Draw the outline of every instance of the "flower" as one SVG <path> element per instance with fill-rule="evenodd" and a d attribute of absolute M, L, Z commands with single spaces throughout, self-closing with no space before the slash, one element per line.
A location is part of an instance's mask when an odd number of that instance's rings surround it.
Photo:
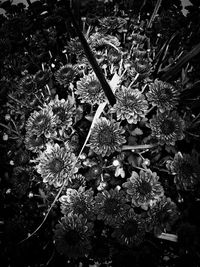
<path fill-rule="evenodd" d="M 114 47 L 116 48 L 117 50 L 120 45 L 120 43 L 117 37 L 110 35 L 106 35 L 98 32 L 94 32 L 89 38 L 88 41 L 91 47 L 95 52 L 100 51 L 104 51 L 109 48 Z"/>
<path fill-rule="evenodd" d="M 38 152 L 45 147 L 46 140 L 44 139 L 46 139 L 43 135 L 37 136 L 36 134 L 32 134 L 29 132 L 27 132 L 25 138 L 24 142 L 25 144 L 26 149 L 36 153 Z"/>
<path fill-rule="evenodd" d="M 155 83 L 150 83 L 149 87 L 149 91 L 146 95 L 149 102 L 150 101 L 153 106 L 157 106 L 160 112 L 164 112 L 166 110 L 170 110 L 174 108 L 178 103 L 180 93 L 179 92 L 175 87 L 168 83 L 160 81 L 156 79 L 154 82 Z"/>
<path fill-rule="evenodd" d="M 103 170 L 102 166 L 98 164 L 94 164 L 93 166 L 90 166 L 89 170 L 86 174 L 86 179 L 89 180 L 96 179 L 100 178 L 103 172 Z"/>
<path fill-rule="evenodd" d="M 64 147 L 61 147 L 57 144 L 47 144 L 47 149 L 39 155 L 39 157 L 33 162 L 38 162 L 38 165 L 36 165 L 36 169 L 43 179 L 43 182 L 52 185 L 52 183 L 55 187 L 59 187 L 63 185 L 64 182 L 67 185 L 69 179 L 69 175 L 72 170 L 72 168 L 76 159 L 75 155 L 72 153 L 68 145 L 66 143 Z"/>
<path fill-rule="evenodd" d="M 132 39 L 138 44 L 144 43 L 146 41 L 147 37 L 144 35 L 142 35 L 138 33 L 133 33 L 132 35 Z"/>
<path fill-rule="evenodd" d="M 70 178 L 69 182 L 68 187 L 73 189 L 77 189 L 81 186 L 84 187 L 86 183 L 86 180 L 84 176 L 78 173 L 76 173 L 71 177 Z"/>
<path fill-rule="evenodd" d="M 110 48 L 107 53 L 107 56 L 108 62 L 115 64 L 117 64 L 121 59 L 121 52 L 113 48 Z"/>
<path fill-rule="evenodd" d="M 94 219 L 95 218 L 94 213 L 94 202 L 95 204 L 93 197 L 94 191 L 93 193 L 92 189 L 87 190 L 86 191 L 84 187 L 80 187 L 78 190 L 74 189 L 68 188 L 65 195 L 61 196 L 59 200 L 61 203 L 61 212 L 65 215 L 71 213 L 75 214 L 80 215 L 82 214 L 84 218 L 90 219 Z"/>
<path fill-rule="evenodd" d="M 67 64 L 63 66 L 55 73 L 55 78 L 57 82 L 61 85 L 67 86 L 71 81 L 73 81 L 74 78 L 77 73 L 76 68 L 71 64 Z"/>
<path fill-rule="evenodd" d="M 184 120 L 174 111 L 170 112 L 166 111 L 162 113 L 159 113 L 153 117 L 150 121 L 150 127 L 152 131 L 152 137 L 154 137 L 158 140 L 159 144 L 164 145 L 164 144 L 169 145 L 175 145 L 176 140 L 182 140 L 184 137 L 183 129 L 184 131 L 185 125 Z"/>
<path fill-rule="evenodd" d="M 113 16 L 115 17 L 105 17 L 101 19 L 99 19 L 99 22 L 101 26 L 103 31 L 110 32 L 118 30 L 118 31 L 122 28 L 124 27 L 127 22 L 126 19 L 120 18 L 121 17 L 117 17 Z"/>
<path fill-rule="evenodd" d="M 129 212 L 124 215 L 122 219 L 120 224 L 116 225 L 115 228 L 114 232 L 112 234 L 113 237 L 117 239 L 120 244 L 125 245 L 129 247 L 132 247 L 133 245 L 137 246 L 141 244 L 143 242 L 145 235 L 145 230 L 146 224 L 145 219 L 141 216 L 137 214 L 134 213 L 132 209 Z"/>
<path fill-rule="evenodd" d="M 83 216 L 73 215 L 69 215 L 61 218 L 61 221 L 56 225 L 56 229 L 54 231 L 54 239 L 56 248 L 59 253 L 68 257 L 68 258 L 77 259 L 77 258 L 86 256 L 91 249 L 90 237 L 92 236 L 93 232 L 93 224 L 88 222 L 87 221 Z"/>
<path fill-rule="evenodd" d="M 47 71 L 39 70 L 34 76 L 34 80 L 36 83 L 38 88 L 40 88 L 47 84 L 51 76 L 51 72 L 46 70 Z"/>
<path fill-rule="evenodd" d="M 142 75 L 146 75 L 145 76 L 149 74 L 151 69 L 151 65 L 150 63 L 147 59 L 141 58 L 136 60 L 135 60 L 134 64 L 135 70 L 136 70 L 138 74 Z"/>
<path fill-rule="evenodd" d="M 107 224 L 113 226 L 120 222 L 121 218 L 127 211 L 130 207 L 126 202 L 124 191 L 120 191 L 116 189 L 110 189 L 109 191 L 105 190 L 102 192 L 97 194 L 95 198 L 95 211 L 97 215 L 97 219 L 99 220 L 103 220 L 105 224 Z"/>
<path fill-rule="evenodd" d="M 56 95 L 55 99 L 50 101 L 50 102 L 48 105 L 48 107 L 52 109 L 54 115 L 57 116 L 59 126 L 63 127 L 66 129 L 68 129 L 72 124 L 72 120 L 75 110 L 75 108 L 73 104 L 68 100 L 63 99 L 59 100 L 58 95 Z"/>
<path fill-rule="evenodd" d="M 67 48 L 70 53 L 75 55 L 79 57 L 85 56 L 84 55 L 84 51 L 82 47 L 81 43 L 78 38 L 78 37 L 74 38 L 71 38 L 67 45 Z"/>
<path fill-rule="evenodd" d="M 148 106 L 148 104 L 143 94 L 137 89 L 132 89 L 122 86 L 121 89 L 116 92 L 116 97 L 117 101 L 116 103 L 111 110 L 112 114 L 116 112 L 117 118 L 117 120 L 122 120 L 126 119 L 130 124 L 134 123 L 135 124 L 143 118 L 144 118 L 147 112 Z"/>
<path fill-rule="evenodd" d="M 141 59 L 145 57 L 147 53 L 147 51 L 142 48 L 134 48 L 132 51 L 132 56 L 135 58 Z"/>
<path fill-rule="evenodd" d="M 94 125 L 94 126 L 91 132 L 89 144 L 90 147 L 96 154 L 104 156 L 109 156 L 113 153 L 117 151 L 119 152 L 121 150 L 121 146 L 126 142 L 125 138 L 122 134 L 126 131 L 120 127 L 120 123 L 118 123 L 113 120 L 108 120 L 105 118 L 100 118 Z"/>
<path fill-rule="evenodd" d="M 127 182 L 123 183 L 123 187 L 127 189 L 126 191 L 128 195 L 128 198 L 130 198 L 134 206 L 143 208 L 143 209 L 147 210 L 149 206 L 151 206 L 153 202 L 155 202 L 159 201 L 162 196 L 164 195 L 164 191 L 163 188 L 159 182 L 159 177 L 158 177 L 156 172 L 152 172 L 149 168 L 145 170 L 140 170 L 140 171 L 139 175 L 137 172 L 133 171 L 131 177 L 127 179 Z"/>
<path fill-rule="evenodd" d="M 43 109 L 39 111 L 34 111 L 29 117 L 26 124 L 26 130 L 28 134 L 35 135 L 39 136 L 43 134 L 47 138 L 53 137 L 56 133 L 55 132 L 55 128 L 57 124 L 58 121 L 57 118 L 50 109 Z"/>
<path fill-rule="evenodd" d="M 80 98 L 82 103 L 87 103 L 92 105 L 97 104 L 99 104 L 105 101 L 105 95 L 101 85 L 99 81 L 94 73 L 92 73 L 80 79 L 77 83 L 77 89 L 75 92 L 79 97 Z"/>
<path fill-rule="evenodd" d="M 19 87 L 23 92 L 28 94 L 35 93 L 37 90 L 37 85 L 35 81 L 34 82 L 34 77 L 31 75 L 28 74 L 20 80 Z"/>
<path fill-rule="evenodd" d="M 13 159 L 14 160 L 14 164 L 20 166 L 18 165 L 22 165 L 24 166 L 28 164 L 30 159 L 30 155 L 28 151 L 23 149 L 19 149 L 19 150 L 15 152 L 15 155 Z"/>
<path fill-rule="evenodd" d="M 195 190 L 195 189 L 198 183 L 199 185 L 200 179 L 200 172 L 199 157 L 198 155 L 194 150 L 191 155 L 182 153 L 180 152 L 176 153 L 173 160 L 167 162 L 167 167 L 175 177 L 175 183 L 178 189 L 189 191 L 187 190 Z"/>
<path fill-rule="evenodd" d="M 151 217 L 151 224 L 153 228 L 155 235 L 159 235 L 163 232 L 170 232 L 173 225 L 177 220 L 179 216 L 179 213 L 176 205 L 171 199 L 164 196 L 164 197 L 159 200 L 148 212 L 150 217 Z"/>

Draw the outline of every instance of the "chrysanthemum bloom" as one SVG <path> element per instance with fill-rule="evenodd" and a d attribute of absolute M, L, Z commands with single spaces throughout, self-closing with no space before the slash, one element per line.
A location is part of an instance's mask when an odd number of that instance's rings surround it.
<path fill-rule="evenodd" d="M 195 152 L 193 151 L 192 155 L 187 154 L 183 154 L 179 152 L 175 155 L 173 161 L 168 161 L 167 166 L 167 167 L 175 177 L 175 183 L 178 189 L 189 191 L 187 190 L 195 190 L 196 186 L 200 183 L 200 174 L 199 155 Z"/>
<path fill-rule="evenodd" d="M 157 106 L 160 112 L 164 112 L 166 110 L 170 110 L 176 107 L 177 103 L 178 105 L 179 97 L 180 93 L 175 87 L 168 83 L 160 81 L 156 79 L 154 82 L 149 85 L 149 91 L 146 95 L 148 100 L 153 106 Z"/>
<path fill-rule="evenodd" d="M 33 134 L 29 132 L 27 132 L 25 138 L 24 142 L 27 150 L 29 150 L 36 153 L 40 151 L 45 147 L 46 141 L 46 137 L 45 139 L 44 135 L 37 136 L 36 134 Z"/>
<path fill-rule="evenodd" d="M 69 179 L 69 175 L 72 170 L 72 166 L 73 166 L 76 159 L 75 155 L 73 154 L 67 144 L 66 143 L 64 147 L 61 147 L 57 144 L 52 145 L 48 144 L 46 150 L 42 153 L 39 156 L 34 162 L 38 162 L 38 165 L 36 165 L 36 169 L 43 179 L 43 182 L 58 187 L 62 186 L 65 181 L 66 186 L 67 184 Z"/>
<path fill-rule="evenodd" d="M 134 48 L 132 51 L 132 56 L 135 58 L 142 59 L 146 56 L 147 52 L 147 51 L 142 48 Z"/>
<path fill-rule="evenodd" d="M 28 74 L 20 80 L 19 86 L 20 90 L 21 90 L 25 93 L 29 94 L 34 93 L 37 91 L 37 85 L 35 81 L 34 82 L 34 77 L 31 75 Z"/>
<path fill-rule="evenodd" d="M 56 95 L 55 99 L 50 101 L 51 102 L 47 105 L 52 109 L 53 113 L 53 115 L 57 116 L 58 120 L 58 125 L 65 128 L 65 129 L 69 128 L 72 124 L 72 119 L 74 115 L 75 109 L 74 105 L 68 100 L 63 99 L 59 100 L 58 95 Z"/>
<path fill-rule="evenodd" d="M 179 214 L 178 209 L 176 205 L 171 199 L 164 196 L 161 200 L 156 203 L 148 212 L 148 213 L 151 218 L 150 228 L 154 228 L 152 230 L 154 231 L 155 235 L 159 235 L 163 232 L 170 232 L 173 225 L 177 220 L 179 216 Z"/>
<path fill-rule="evenodd" d="M 98 165 L 96 164 L 92 166 L 88 169 L 90 170 L 86 173 L 86 179 L 89 180 L 96 179 L 100 178 L 103 172 L 103 169 L 101 165 Z"/>
<path fill-rule="evenodd" d="M 159 181 L 159 176 L 158 178 L 157 173 L 153 172 L 149 169 L 144 170 L 140 170 L 140 174 L 139 174 L 134 171 L 132 173 L 131 177 L 127 179 L 127 182 L 123 183 L 123 187 L 127 189 L 126 190 L 128 197 L 132 202 L 133 206 L 140 207 L 146 210 L 151 206 L 153 202 L 155 202 L 159 201 L 162 196 L 164 195 L 164 191 L 162 186 Z"/>
<path fill-rule="evenodd" d="M 122 56 L 121 52 L 113 48 L 110 48 L 107 53 L 107 56 L 108 62 L 115 64 L 120 62 L 118 61 L 120 61 Z"/>
<path fill-rule="evenodd" d="M 162 113 L 159 113 L 153 117 L 150 121 L 150 127 L 152 131 L 152 137 L 154 137 L 158 140 L 159 144 L 164 145 L 164 144 L 169 145 L 175 145 L 176 140 L 181 140 L 185 137 L 183 131 L 185 127 L 185 125 L 184 121 L 175 111 L 171 112 L 166 111 Z"/>
<path fill-rule="evenodd" d="M 147 37 L 144 35 L 142 35 L 138 33 L 134 33 L 131 35 L 133 40 L 138 44 L 143 43 L 146 41 Z"/>
<path fill-rule="evenodd" d="M 68 188 L 65 195 L 61 196 L 59 200 L 61 203 L 61 212 L 65 215 L 71 213 L 75 214 L 80 215 L 82 214 L 84 218 L 90 219 L 94 219 L 95 218 L 94 209 L 94 204 L 95 204 L 93 196 L 94 192 L 93 193 L 92 189 L 87 190 L 86 191 L 84 187 L 81 187 L 77 190 Z"/>
<path fill-rule="evenodd" d="M 79 42 L 79 38 L 77 37 L 75 38 L 71 38 L 69 42 L 67 44 L 67 48 L 70 53 L 76 55 L 77 57 L 81 57 L 84 56 L 84 51 L 80 41 Z"/>
<path fill-rule="evenodd" d="M 29 151 L 28 151 L 24 149 L 19 149 L 19 150 L 15 152 L 15 154 L 13 158 L 14 164 L 17 166 L 22 165 L 20 166 L 25 166 L 29 163 L 30 159 L 30 155 Z"/>
<path fill-rule="evenodd" d="M 127 213 L 130 208 L 130 206 L 126 203 L 126 199 L 125 194 L 123 190 L 120 191 L 116 189 L 110 189 L 109 191 L 105 190 L 102 192 L 97 194 L 95 198 L 95 211 L 97 215 L 97 219 L 99 220 L 103 220 L 105 224 L 107 224 L 113 226 L 120 222 L 121 219 L 124 214 Z"/>
<path fill-rule="evenodd" d="M 51 72 L 47 70 L 46 71 L 40 70 L 34 75 L 34 80 L 36 83 L 38 88 L 40 88 L 47 84 L 51 76 Z"/>
<path fill-rule="evenodd" d="M 88 222 L 83 216 L 73 215 L 70 215 L 62 217 L 60 223 L 56 225 L 56 230 L 55 228 L 54 235 L 55 245 L 57 250 L 60 254 L 72 259 L 76 259 L 80 257 L 84 257 L 88 254 L 91 249 L 91 246 L 90 239 L 93 234 L 93 224 Z"/>
<path fill-rule="evenodd" d="M 130 89 L 123 86 L 116 92 L 116 98 L 117 102 L 116 103 L 111 110 L 112 113 L 116 113 L 117 117 L 117 120 L 122 120 L 126 119 L 130 124 L 134 123 L 135 124 L 143 118 L 144 118 L 147 112 L 148 106 L 148 104 L 146 100 L 145 101 L 145 96 L 137 89 Z"/>
<path fill-rule="evenodd" d="M 102 27 L 103 31 L 110 32 L 117 31 L 115 30 L 120 31 L 120 29 L 122 29 L 127 22 L 125 19 L 119 17 L 115 17 L 116 16 L 112 17 L 105 17 L 101 19 L 99 19 L 100 25 Z"/>
<path fill-rule="evenodd" d="M 151 65 L 149 61 L 147 59 L 141 58 L 136 60 L 135 60 L 134 64 L 135 70 L 136 70 L 138 74 L 143 75 L 145 76 L 149 74 L 151 69 Z"/>
<path fill-rule="evenodd" d="M 146 224 L 145 219 L 143 219 L 140 215 L 136 214 L 131 210 L 130 211 L 126 213 L 122 219 L 120 224 L 116 225 L 113 233 L 112 236 L 117 239 L 120 244 L 125 245 L 129 247 L 136 246 L 140 245 L 143 241 L 145 236 L 145 232 Z"/>
<path fill-rule="evenodd" d="M 87 103 L 92 105 L 97 104 L 99 104 L 105 101 L 105 95 L 101 85 L 99 81 L 94 73 L 92 73 L 80 79 L 77 83 L 77 89 L 75 93 L 76 93 L 81 100 L 82 103 Z"/>
<path fill-rule="evenodd" d="M 70 64 L 69 64 L 62 66 L 55 74 L 55 78 L 57 82 L 61 85 L 67 86 L 75 77 L 75 76 L 77 73 L 77 72 L 74 66 Z"/>
<path fill-rule="evenodd" d="M 115 122 L 114 120 L 108 120 L 105 118 L 100 118 L 96 123 L 93 128 L 90 136 L 89 143 L 90 148 L 97 154 L 103 156 L 101 157 L 108 156 L 117 151 L 120 152 L 123 144 L 126 143 L 126 139 L 123 135 L 125 131 L 121 126 L 120 128 L 120 123 Z"/>
<path fill-rule="evenodd" d="M 120 43 L 117 37 L 111 35 L 107 35 L 99 33 L 100 32 L 96 32 L 90 36 L 88 40 L 89 43 L 92 49 L 94 49 L 96 51 L 102 51 L 112 47 L 113 45 L 116 49 L 117 48 L 120 46 Z"/>
<path fill-rule="evenodd" d="M 79 173 L 75 173 L 72 177 L 71 176 L 68 184 L 68 187 L 72 189 L 79 189 L 79 187 L 84 187 L 86 183 L 86 179 L 84 175 L 83 177 L 83 175 Z"/>
<path fill-rule="evenodd" d="M 43 109 L 39 111 L 34 111 L 30 116 L 27 121 L 26 126 L 26 131 L 28 134 L 35 135 L 39 136 L 43 134 L 46 138 L 49 138 L 56 135 L 55 130 L 56 124 L 57 126 L 58 121 L 57 117 L 54 115 L 53 114 L 52 110 L 48 109 Z"/>

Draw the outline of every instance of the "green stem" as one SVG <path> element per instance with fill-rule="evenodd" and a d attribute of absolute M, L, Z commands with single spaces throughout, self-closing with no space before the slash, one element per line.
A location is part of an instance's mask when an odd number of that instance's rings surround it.
<path fill-rule="evenodd" d="M 157 146 L 157 144 L 147 144 L 145 145 L 135 145 L 137 146 L 126 145 L 122 146 L 122 150 L 132 150 L 145 149 L 149 149 Z"/>

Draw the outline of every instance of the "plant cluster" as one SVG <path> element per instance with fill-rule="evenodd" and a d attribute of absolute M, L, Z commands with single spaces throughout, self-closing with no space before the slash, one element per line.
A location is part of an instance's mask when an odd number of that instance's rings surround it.
<path fill-rule="evenodd" d="M 2 159 L 1 193 L 4 212 L 1 222 L 4 231 L 1 253 L 2 261 L 8 266 L 130 266 L 130 261 L 135 266 L 190 266 L 199 266 L 199 221 L 200 177 L 199 146 L 199 115 L 197 93 L 200 82 L 196 74 L 199 66 L 194 57 L 199 57 L 200 45 L 185 40 L 185 32 L 195 23 L 187 24 L 191 19 L 191 13 L 185 18 L 181 12 L 179 1 L 175 1 L 167 7 L 160 1 L 143 1 L 140 5 L 132 1 L 94 1 L 67 3 L 55 0 L 30 2 L 27 10 L 23 4 L 13 5 L 8 1 L 0 5 L 7 12 L 1 16 L 0 43 L 0 56 L 1 66 L 0 91 L 2 108 L 0 114 L 1 121 L 0 128 Z M 76 16 L 77 24 L 91 50 L 87 51 L 70 18 L 69 7 Z M 106 90 L 102 81 L 98 78 L 99 71 L 103 74 L 108 86 Z M 100 69 L 95 70 L 90 58 L 93 54 Z M 111 103 L 107 97 L 112 92 L 116 103 Z M 182 27 L 177 31 L 176 22 Z M 195 37 L 195 32 L 191 32 L 191 38 Z M 28 256 L 22 255 L 23 250 Z"/>

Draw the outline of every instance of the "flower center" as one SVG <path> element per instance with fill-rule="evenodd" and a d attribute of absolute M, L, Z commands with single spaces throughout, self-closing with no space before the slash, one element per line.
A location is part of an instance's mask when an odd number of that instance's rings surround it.
<path fill-rule="evenodd" d="M 65 121 L 66 117 L 65 109 L 61 107 L 57 107 L 53 108 L 53 113 L 58 116 L 58 117 L 62 122 Z"/>
<path fill-rule="evenodd" d="M 101 129 L 103 130 L 99 133 L 99 143 L 102 145 L 111 145 L 113 143 L 113 139 L 114 141 L 112 130 L 111 132 L 110 128 L 106 127 L 108 128 Z"/>
<path fill-rule="evenodd" d="M 146 195 L 151 192 L 152 188 L 150 184 L 151 183 L 145 182 L 147 181 L 142 181 L 139 186 L 138 189 L 139 193 L 142 195 Z"/>
<path fill-rule="evenodd" d="M 104 205 L 105 213 L 110 215 L 115 214 L 117 214 L 119 210 L 119 202 L 115 199 L 106 199 Z"/>
<path fill-rule="evenodd" d="M 170 88 L 166 87 L 165 89 L 164 87 L 164 93 L 167 97 L 168 95 L 168 98 L 172 98 L 173 96 L 172 92 Z"/>
<path fill-rule="evenodd" d="M 73 204 L 74 213 L 79 214 L 84 214 L 87 210 L 87 206 L 84 200 L 78 199 L 80 200 L 75 201 L 74 206 Z"/>
<path fill-rule="evenodd" d="M 65 235 L 65 239 L 70 246 L 75 246 L 80 240 L 80 235 L 76 230 L 70 229 L 72 230 L 67 231 Z"/>
<path fill-rule="evenodd" d="M 31 139 L 31 145 L 36 147 L 42 145 L 43 145 L 43 138 L 40 136 L 33 135 Z"/>
<path fill-rule="evenodd" d="M 43 115 L 39 115 L 39 117 L 38 115 L 34 122 L 35 127 L 36 126 L 41 126 L 39 127 L 43 126 L 46 126 L 49 121 L 49 118 L 47 116 Z"/>
<path fill-rule="evenodd" d="M 102 168 L 100 166 L 96 165 L 95 165 L 91 167 L 90 170 L 91 175 L 95 176 L 95 177 L 100 175 L 102 172 Z"/>
<path fill-rule="evenodd" d="M 133 219 L 134 220 L 129 219 L 131 220 L 126 221 L 123 226 L 122 229 L 123 229 L 123 233 L 125 237 L 131 237 L 137 234 L 138 229 L 138 225 L 137 221 Z"/>
<path fill-rule="evenodd" d="M 160 128 L 161 128 L 162 133 L 166 135 L 168 135 L 173 133 L 175 129 L 175 125 L 174 122 L 169 119 L 165 119 L 162 123 Z"/>
<path fill-rule="evenodd" d="M 60 158 L 56 158 L 52 160 L 49 165 L 50 170 L 54 173 L 58 173 L 61 172 L 62 168 L 63 170 L 64 164 L 63 160 L 60 159 Z"/>
<path fill-rule="evenodd" d="M 92 80 L 88 85 L 88 90 L 90 93 L 95 94 L 101 90 L 101 87 L 98 81 Z"/>
<path fill-rule="evenodd" d="M 182 162 L 182 163 L 179 167 L 178 173 L 183 176 L 186 177 L 191 176 L 194 172 L 193 166 L 189 163 L 187 162 Z"/>

